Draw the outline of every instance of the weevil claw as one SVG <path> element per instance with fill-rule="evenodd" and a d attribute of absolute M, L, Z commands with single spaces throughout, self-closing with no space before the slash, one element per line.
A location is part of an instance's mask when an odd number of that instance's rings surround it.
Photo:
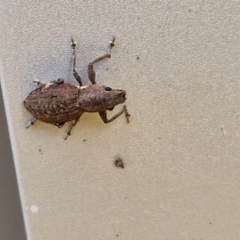
<path fill-rule="evenodd" d="M 114 35 L 113 38 L 109 43 L 110 44 L 110 48 L 114 47 L 115 45 L 115 39 L 116 39 Z"/>
<path fill-rule="evenodd" d="M 71 39 L 71 44 L 74 49 L 76 45 L 76 41 L 75 43 L 72 37 Z"/>

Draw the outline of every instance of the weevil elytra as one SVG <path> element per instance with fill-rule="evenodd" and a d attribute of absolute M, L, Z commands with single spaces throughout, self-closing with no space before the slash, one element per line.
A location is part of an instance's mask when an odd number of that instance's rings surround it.
<path fill-rule="evenodd" d="M 37 84 L 36 89 L 32 91 L 24 101 L 25 108 L 31 113 L 34 118 L 27 123 L 27 128 L 34 124 L 38 120 L 43 122 L 52 124 L 60 128 L 67 122 L 72 121 L 67 130 L 64 139 L 66 140 L 71 133 L 72 129 L 77 123 L 84 112 L 98 112 L 101 118 L 104 123 L 110 123 L 122 114 L 124 113 L 128 123 L 130 115 L 127 110 L 127 107 L 124 105 L 121 111 L 117 113 L 110 119 L 107 118 L 107 110 L 112 110 L 117 105 L 125 102 L 126 98 L 126 91 L 115 89 L 97 84 L 95 78 L 96 74 L 93 67 L 94 64 L 106 58 L 111 58 L 111 50 L 114 45 L 115 38 L 109 43 L 109 52 L 97 58 L 88 64 L 88 77 L 92 84 L 88 86 L 82 86 L 82 81 L 80 76 L 76 70 L 76 44 L 73 39 L 71 39 L 72 53 L 72 62 L 73 74 L 79 85 L 75 85 L 65 82 L 65 80 L 61 78 L 47 83 L 43 83 L 38 80 L 33 81 Z"/>

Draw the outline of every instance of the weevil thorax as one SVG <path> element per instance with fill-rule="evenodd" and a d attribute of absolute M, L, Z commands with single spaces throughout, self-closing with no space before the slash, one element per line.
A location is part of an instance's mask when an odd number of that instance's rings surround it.
<path fill-rule="evenodd" d="M 83 87 L 81 87 L 81 89 L 79 97 L 79 102 L 81 106 L 82 109 L 87 112 L 98 112 L 107 110 L 111 110 L 117 105 L 121 103 L 124 103 L 126 99 L 126 92 L 125 90 L 113 89 L 109 87 L 103 86 L 96 84 L 94 84 L 89 86 Z"/>

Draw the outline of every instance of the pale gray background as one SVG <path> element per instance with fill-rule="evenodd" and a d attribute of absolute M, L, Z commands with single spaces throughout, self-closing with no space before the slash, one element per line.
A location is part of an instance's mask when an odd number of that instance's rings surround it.
<path fill-rule="evenodd" d="M 1 78 L 13 152 L 28 238 L 36 240 L 95 239 L 190 239 L 198 240 L 221 239 L 240 240 L 240 129 L 240 58 L 240 1 L 86 1 L 5 1 L 1 1 L 1 38 L 0 42 Z M 117 44 L 112 53 L 112 58 L 96 65 L 98 83 L 117 88 L 124 88 L 127 92 L 127 105 L 131 114 L 130 125 L 121 117 L 109 125 L 104 125 L 97 114 L 84 114 L 67 142 L 62 139 L 66 126 L 61 129 L 40 122 L 26 131 L 25 125 L 31 117 L 21 103 L 34 87 L 34 76 L 45 82 L 61 77 L 75 83 L 71 73 L 71 57 L 70 38 L 77 40 L 77 67 L 85 84 L 89 84 L 86 71 L 88 62 L 106 52 L 108 42 L 114 34 Z M 119 154 L 125 162 L 125 169 L 113 167 L 113 160 Z"/>

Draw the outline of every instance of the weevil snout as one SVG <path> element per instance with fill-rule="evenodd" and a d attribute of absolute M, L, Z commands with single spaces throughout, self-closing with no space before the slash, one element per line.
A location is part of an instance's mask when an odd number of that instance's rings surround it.
<path fill-rule="evenodd" d="M 124 90 L 122 90 L 122 97 L 125 102 L 126 99 L 126 91 Z"/>
<path fill-rule="evenodd" d="M 123 90 L 123 97 L 126 98 L 126 92 L 127 91 Z"/>
<path fill-rule="evenodd" d="M 124 90 L 119 90 L 118 89 L 119 93 L 117 96 L 118 101 L 119 99 L 119 103 L 124 103 L 125 102 L 127 98 L 126 97 L 126 91 Z"/>

